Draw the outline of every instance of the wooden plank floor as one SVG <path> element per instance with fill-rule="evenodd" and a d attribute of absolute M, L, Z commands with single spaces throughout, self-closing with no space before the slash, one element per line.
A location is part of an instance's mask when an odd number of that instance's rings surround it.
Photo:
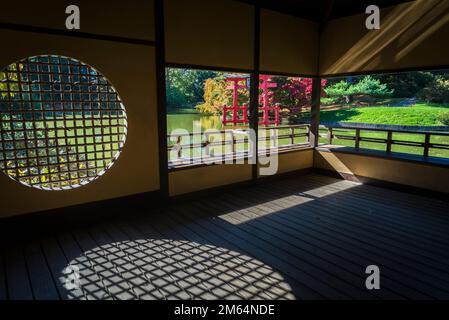
<path fill-rule="evenodd" d="M 409 194 L 349 182 L 314 174 L 307 175 L 236 190 L 194 201 L 184 202 L 129 218 L 125 216 L 80 230 L 74 230 L 3 249 L 0 255 L 0 299 L 312 299 L 449 299 L 449 203 Z M 381 273 L 381 290 L 368 291 L 365 286 L 365 270 L 368 265 L 378 265 Z"/>

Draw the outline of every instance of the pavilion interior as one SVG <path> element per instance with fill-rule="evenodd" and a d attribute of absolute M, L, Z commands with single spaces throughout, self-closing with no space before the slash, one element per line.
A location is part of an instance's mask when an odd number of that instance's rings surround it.
<path fill-rule="evenodd" d="M 381 29 L 372 31 L 365 27 L 367 1 L 332 0 L 312 1 L 157 0 L 99 1 L 80 0 L 81 30 L 66 30 L 65 9 L 71 2 L 65 0 L 7 1 L 0 4 L 1 68 L 24 58 L 44 54 L 72 57 L 95 67 L 113 84 L 125 105 L 128 124 L 126 142 L 118 159 L 104 175 L 81 187 L 62 191 L 53 191 L 30 188 L 0 173 L 0 299 L 445 299 L 449 298 L 449 203 L 449 160 L 417 156 L 401 157 L 388 153 L 372 153 L 318 143 L 320 102 L 314 100 L 309 145 L 279 152 L 277 174 L 268 177 L 260 176 L 261 164 L 203 165 L 171 169 L 167 167 L 167 136 L 165 94 L 165 67 L 180 67 L 242 72 L 252 75 L 266 74 L 297 75 L 319 79 L 334 76 L 449 68 L 449 0 L 378 1 L 381 11 Z M 379 265 L 382 275 L 381 290 L 367 290 L 365 268 L 370 265 Z M 72 290 L 66 289 L 64 275 L 69 266 L 76 266 L 81 274 L 81 286 Z"/>

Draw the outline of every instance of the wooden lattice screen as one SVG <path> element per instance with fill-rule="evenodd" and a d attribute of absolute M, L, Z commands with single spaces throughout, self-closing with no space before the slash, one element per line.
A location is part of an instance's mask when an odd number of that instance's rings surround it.
<path fill-rule="evenodd" d="M 125 142 L 127 130 L 127 121 L 124 107 L 116 91 L 106 78 L 93 68 L 73 58 L 50 55 L 44 55 L 27 58 L 9 65 L 0 72 L 0 169 L 10 177 L 26 185 L 42 189 L 57 190 L 74 188 L 88 183 L 100 176 L 112 165 L 119 155 Z"/>

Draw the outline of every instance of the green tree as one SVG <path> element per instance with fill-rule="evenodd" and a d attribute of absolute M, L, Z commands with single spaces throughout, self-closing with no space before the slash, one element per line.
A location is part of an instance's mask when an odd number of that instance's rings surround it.
<path fill-rule="evenodd" d="M 212 71 L 170 68 L 166 68 L 166 80 L 167 106 L 172 107 L 192 106 L 203 100 L 204 80 L 215 77 L 217 73 Z"/>
<path fill-rule="evenodd" d="M 326 88 L 325 89 L 326 95 L 330 98 L 335 98 L 339 100 L 345 98 L 347 103 L 351 102 L 350 99 L 352 98 L 350 92 L 351 84 L 343 80 L 330 86 Z"/>
<path fill-rule="evenodd" d="M 387 74 L 373 75 L 372 77 L 378 80 L 387 85 L 388 88 L 394 91 L 393 96 L 396 98 L 407 98 L 416 97 L 419 92 L 430 83 L 434 80 L 434 75 L 430 72 L 423 72 L 420 71 L 416 72 L 411 72 L 395 74 Z"/>
<path fill-rule="evenodd" d="M 418 97 L 423 100 L 430 102 L 437 103 L 449 103 L 449 76 L 445 75 L 439 75 L 434 78 L 434 80 L 430 83 L 419 93 Z"/>
<path fill-rule="evenodd" d="M 354 97 L 366 96 L 375 97 L 388 97 L 392 95 L 394 91 L 388 88 L 387 85 L 369 75 L 364 77 L 357 82 L 352 83 L 348 81 L 343 80 L 339 82 L 332 85 L 325 89 L 327 96 L 331 98 L 337 98 L 341 100 L 344 98 L 345 102 L 350 103 L 354 101 Z"/>
<path fill-rule="evenodd" d="M 392 96 L 394 91 L 388 88 L 386 84 L 381 83 L 381 81 L 372 77 L 373 76 L 367 75 L 363 79 L 352 86 L 352 95 L 367 95 L 373 97 L 388 97 Z"/>

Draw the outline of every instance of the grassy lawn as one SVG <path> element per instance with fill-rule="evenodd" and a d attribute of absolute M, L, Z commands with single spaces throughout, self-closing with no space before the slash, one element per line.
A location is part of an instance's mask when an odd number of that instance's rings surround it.
<path fill-rule="evenodd" d="M 336 110 L 322 111 L 320 117 L 322 122 L 354 122 L 376 124 L 407 125 L 418 125 L 425 126 L 442 125 L 438 120 L 438 116 L 444 112 L 449 112 L 449 105 L 423 104 L 417 104 L 413 106 L 395 107 L 376 106 L 374 107 L 358 107 Z"/>
<path fill-rule="evenodd" d="M 414 106 L 404 107 L 362 107 L 328 111 L 321 111 L 321 122 L 353 122 L 377 124 L 407 125 L 438 126 L 443 124 L 438 121 L 438 116 L 443 112 L 449 111 L 449 106 L 445 105 L 422 104 L 418 104 Z M 393 133 L 393 140 L 420 142 L 424 142 L 425 137 L 423 134 Z M 419 155 L 423 155 L 423 147 L 392 145 L 392 151 Z M 386 144 L 373 142 L 361 142 L 360 147 L 362 148 L 386 151 Z M 365 130 L 362 130 L 361 137 L 386 139 L 388 133 Z M 441 157 L 449 157 L 449 150 L 431 149 L 430 156 Z M 430 143 L 449 144 L 449 137 L 439 136 L 433 136 Z M 355 136 L 355 130 L 345 129 L 334 129 L 334 134 L 341 135 Z M 354 141 L 339 139 L 334 139 L 332 144 L 354 147 Z M 321 143 L 327 143 L 326 138 L 321 138 Z M 326 130 L 321 132 L 325 134 Z"/>

